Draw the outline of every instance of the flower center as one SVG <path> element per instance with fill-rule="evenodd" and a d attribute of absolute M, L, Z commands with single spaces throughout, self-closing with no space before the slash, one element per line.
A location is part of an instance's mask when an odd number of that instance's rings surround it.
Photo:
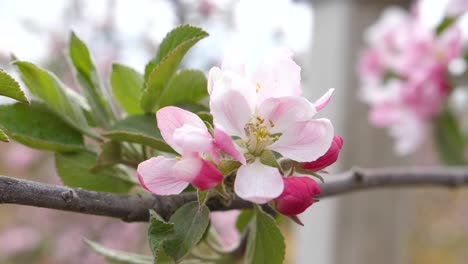
<path fill-rule="evenodd" d="M 261 88 L 260 84 L 257 83 L 255 87 L 256 91 L 256 93 L 259 93 L 261 89 Z"/>
<path fill-rule="evenodd" d="M 260 156 L 263 151 L 270 145 L 277 141 L 282 134 L 271 134 L 270 129 L 274 127 L 274 123 L 270 120 L 266 121 L 266 120 L 256 116 L 254 116 L 247 124 L 244 129 L 247 137 L 246 147 L 251 154 L 255 156 Z"/>

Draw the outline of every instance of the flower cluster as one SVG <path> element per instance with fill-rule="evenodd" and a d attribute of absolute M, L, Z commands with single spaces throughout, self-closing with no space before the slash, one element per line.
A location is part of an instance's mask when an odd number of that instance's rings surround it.
<path fill-rule="evenodd" d="M 209 190 L 220 184 L 229 184 L 222 181 L 227 175 L 223 175 L 220 164 L 227 160 L 236 163 L 234 172 L 228 174 L 236 176 L 232 187 L 236 195 L 245 200 L 260 204 L 271 202 L 279 212 L 285 215 L 296 215 L 302 212 L 314 202 L 314 197 L 320 193 L 319 185 L 306 174 L 313 175 L 335 162 L 342 145 L 342 138 L 334 135 L 334 129 L 329 119 L 313 119 L 314 115 L 328 103 L 333 93 L 333 88 L 313 104 L 301 96 L 300 77 L 300 67 L 291 59 L 292 55 L 288 50 L 275 50 L 249 77 L 236 56 L 226 56 L 221 68 L 215 67 L 210 70 L 208 78 L 208 86 L 210 111 L 213 117 L 213 124 L 207 125 L 195 114 L 179 108 L 170 106 L 161 109 L 156 113 L 157 124 L 164 139 L 180 156 L 175 158 L 155 157 L 141 163 L 138 167 L 138 176 L 143 187 L 158 195 L 179 194 L 190 184 L 201 191 Z"/>
<path fill-rule="evenodd" d="M 403 10 L 392 8 L 385 11 L 379 21 L 368 30 L 366 37 L 367 48 L 362 52 L 358 69 L 358 73 L 362 83 L 361 92 L 362 99 L 371 106 L 369 117 L 371 123 L 376 126 L 389 128 L 391 135 L 396 138 L 396 152 L 403 155 L 413 152 L 423 141 L 425 137 L 425 128 L 430 120 L 439 113 L 450 91 L 450 84 L 447 78 L 448 66 L 454 60 L 462 56 L 462 43 L 461 32 L 456 26 L 452 25 L 442 30 L 438 30 L 424 26 L 416 14 L 409 14 Z"/>

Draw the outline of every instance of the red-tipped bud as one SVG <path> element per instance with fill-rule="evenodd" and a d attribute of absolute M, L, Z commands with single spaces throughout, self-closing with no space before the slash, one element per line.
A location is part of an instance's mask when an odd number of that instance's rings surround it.
<path fill-rule="evenodd" d="M 316 160 L 311 162 L 306 162 L 299 164 L 302 169 L 313 171 L 318 171 L 323 169 L 327 167 L 336 162 L 343 144 L 343 140 L 340 136 L 336 135 L 334 137 L 331 145 L 327 152 L 322 156 Z"/>
<path fill-rule="evenodd" d="M 313 204 L 315 200 L 314 197 L 320 193 L 320 187 L 314 180 L 309 177 L 300 177 L 292 176 L 283 179 L 284 183 L 284 189 L 282 193 L 279 197 L 275 199 L 276 203 L 276 208 L 281 214 L 290 216 L 300 214 Z"/>

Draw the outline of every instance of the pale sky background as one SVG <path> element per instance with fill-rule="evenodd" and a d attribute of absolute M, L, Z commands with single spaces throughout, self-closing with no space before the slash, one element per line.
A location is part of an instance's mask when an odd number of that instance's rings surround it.
<path fill-rule="evenodd" d="M 213 60 L 221 57 L 225 50 L 239 47 L 246 51 L 247 57 L 254 61 L 271 48 L 277 46 L 287 46 L 297 53 L 305 53 L 310 47 L 312 38 L 313 20 L 313 13 L 306 3 L 294 3 L 289 0 L 251 0 L 238 2 L 233 8 L 234 26 L 230 27 L 222 23 L 214 16 L 199 25 L 210 33 L 210 37 L 204 40 L 197 45 L 189 58 L 204 58 Z M 38 29 L 46 29 L 62 36 L 68 36 L 69 30 L 73 30 L 90 46 L 95 57 L 99 56 L 100 48 L 99 43 L 90 43 L 93 29 L 90 25 L 98 25 L 104 23 L 107 1 L 85 0 L 84 10 L 85 20 L 71 24 L 63 21 L 61 16 L 68 1 L 56 0 L 33 1 L 27 0 L 0 0 L 0 54 L 8 55 L 11 51 L 21 59 L 38 63 L 47 55 L 48 43 L 47 32 L 43 30 L 35 33 L 25 27 L 25 24 Z M 115 14 L 118 34 L 117 38 L 121 46 L 123 53 L 119 61 L 141 70 L 148 59 L 148 55 L 144 53 L 141 41 L 138 37 L 145 31 L 149 39 L 156 42 L 161 40 L 167 32 L 175 26 L 177 21 L 170 1 L 160 0 L 143 0 L 135 1 L 117 0 Z M 428 26 L 438 24 L 443 15 L 445 4 L 450 0 L 423 0 L 421 16 Z M 220 7 L 229 8 L 230 0 L 212 0 Z M 283 35 L 280 42 L 272 37 L 275 31 L 281 31 Z M 194 67 L 200 66 L 200 60 L 189 60 Z M 468 29 L 468 16 L 462 21 Z M 184 2 L 198 3 L 198 0 L 185 0 Z M 468 38 L 468 32 L 464 35 Z"/>
<path fill-rule="evenodd" d="M 225 50 L 233 46 L 245 48 L 250 55 L 258 55 L 259 51 L 263 51 L 275 46 L 288 46 L 298 53 L 308 49 L 312 31 L 312 13 L 305 3 L 292 3 L 288 0 L 255 0 L 253 1 L 240 1 L 234 8 L 234 27 L 230 29 L 222 24 L 215 16 L 199 25 L 210 33 L 210 37 L 199 43 L 195 48 L 194 54 L 204 57 L 221 57 Z M 104 15 L 107 1 L 100 1 L 86 0 L 85 10 L 86 20 L 68 25 L 64 25 L 61 17 L 67 1 L 55 0 L 32 1 L 26 0 L 0 0 L 0 53 L 7 54 L 12 52 L 20 58 L 37 63 L 47 54 L 47 32 L 36 33 L 26 30 L 24 21 L 33 21 L 32 25 L 36 28 L 50 30 L 67 37 L 70 29 L 74 30 L 91 48 L 94 53 L 99 49 L 94 43 L 90 43 L 89 39 L 92 34 L 90 25 L 103 23 Z M 120 61 L 141 70 L 148 59 L 147 54 L 142 54 L 142 45 L 137 38 L 143 32 L 147 32 L 149 38 L 157 42 L 177 24 L 170 1 L 158 0 L 123 1 L 116 0 L 116 19 L 118 31 L 118 39 L 122 43 L 123 55 Z M 279 28 L 285 35 L 283 43 L 274 43 L 270 33 Z M 221 7 L 230 1 L 224 0 L 214 0 Z M 193 0 L 188 2 L 198 2 Z"/>

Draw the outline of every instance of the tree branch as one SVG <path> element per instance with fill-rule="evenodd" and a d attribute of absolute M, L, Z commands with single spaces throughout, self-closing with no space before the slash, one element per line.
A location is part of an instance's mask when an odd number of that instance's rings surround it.
<path fill-rule="evenodd" d="M 176 209 L 188 202 L 196 200 L 196 195 L 192 193 L 170 196 L 160 196 L 145 194 L 123 195 L 91 191 L 75 188 L 45 184 L 22 179 L 0 176 L 0 204 L 16 204 L 47 208 L 81 213 L 119 218 L 125 221 L 148 221 L 148 209 L 153 209 L 163 217 L 168 219 Z M 377 188 L 435 186 L 446 187 L 459 187 L 468 185 L 468 167 L 446 168 L 408 167 L 410 168 L 354 169 L 340 174 L 325 177 L 331 181 L 321 184 L 321 198 L 357 191 Z M 218 199 L 210 199 L 207 204 L 211 210 L 223 210 L 247 208 L 252 205 L 248 202 L 237 199 L 227 206 Z"/>
<path fill-rule="evenodd" d="M 366 169 L 357 168 L 335 175 L 331 175 L 325 178 L 331 180 L 321 184 L 321 193 L 319 197 L 328 197 L 358 191 L 380 188 L 411 187 L 419 187 L 432 186 L 454 188 L 464 186 L 468 186 L 468 167 L 390 167 L 386 168 Z"/>

